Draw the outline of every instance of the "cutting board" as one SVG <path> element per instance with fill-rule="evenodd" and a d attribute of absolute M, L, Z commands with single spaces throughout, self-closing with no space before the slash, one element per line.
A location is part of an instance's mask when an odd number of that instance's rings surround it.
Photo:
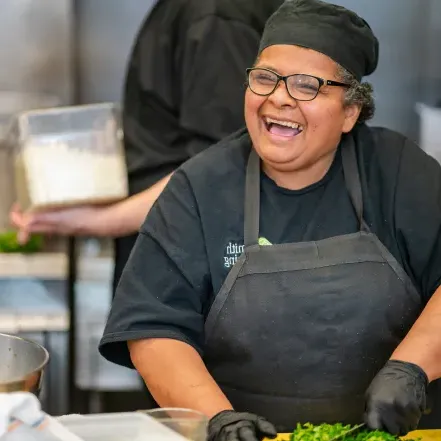
<path fill-rule="evenodd" d="M 424 430 L 411 432 L 406 436 L 402 438 L 404 440 L 411 439 L 415 440 L 419 439 L 422 441 L 441 441 L 441 429 L 439 430 Z M 289 441 L 290 434 L 281 433 L 276 439 L 275 441 Z"/>

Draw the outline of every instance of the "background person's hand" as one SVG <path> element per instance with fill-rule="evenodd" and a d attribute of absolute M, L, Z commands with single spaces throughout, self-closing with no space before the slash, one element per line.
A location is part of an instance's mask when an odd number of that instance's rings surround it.
<path fill-rule="evenodd" d="M 276 429 L 272 424 L 262 417 L 249 413 L 242 413 L 228 410 L 219 413 L 210 420 L 208 427 L 208 441 L 259 441 L 265 438 L 274 438 L 278 435 Z"/>
<path fill-rule="evenodd" d="M 425 410 L 428 379 L 424 371 L 418 366 L 414 364 L 390 359 L 373 380 L 366 394 L 366 406 L 365 421 L 368 427 L 373 430 L 384 430 L 396 435 L 404 435 L 411 431 L 416 429 L 422 414 Z"/>
<path fill-rule="evenodd" d="M 23 212 L 16 203 L 12 208 L 10 214 L 10 220 L 12 224 L 18 231 L 17 236 L 19 243 L 24 244 L 28 241 L 31 233 L 38 233 L 52 235 L 105 235 L 105 222 L 100 222 L 100 215 L 107 208 L 103 207 L 85 206 L 40 212 Z"/>

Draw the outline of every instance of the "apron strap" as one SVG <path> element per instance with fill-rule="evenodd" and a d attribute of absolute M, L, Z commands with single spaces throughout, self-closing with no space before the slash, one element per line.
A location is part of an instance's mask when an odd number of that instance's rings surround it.
<path fill-rule="evenodd" d="M 244 245 L 247 247 L 258 244 L 260 213 L 260 158 L 252 147 L 248 159 L 246 174 L 245 193 L 244 218 Z"/>
<path fill-rule="evenodd" d="M 354 141 L 352 137 L 348 136 L 345 143 L 343 143 L 341 152 L 344 175 L 346 186 L 358 220 L 360 230 L 365 231 L 369 231 L 369 229 L 363 218 L 363 202 L 362 191 L 359 174 L 358 163 L 355 152 Z"/>
<path fill-rule="evenodd" d="M 245 190 L 244 221 L 244 245 L 247 247 L 258 244 L 260 213 L 260 159 L 253 147 L 251 149 L 247 164 Z M 352 137 L 348 136 L 341 149 L 342 160 L 344 175 L 346 186 L 358 220 L 360 230 L 369 232 L 369 228 L 363 218 L 363 199 L 357 160 L 355 152 L 354 141 Z"/>

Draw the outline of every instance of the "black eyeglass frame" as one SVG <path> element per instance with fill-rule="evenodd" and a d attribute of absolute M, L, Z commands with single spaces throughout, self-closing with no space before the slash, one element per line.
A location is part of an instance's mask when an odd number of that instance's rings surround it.
<path fill-rule="evenodd" d="M 320 90 L 324 86 L 335 86 L 347 88 L 352 87 L 348 84 L 339 82 L 338 81 L 328 80 L 322 78 L 307 74 L 294 74 L 283 76 L 269 69 L 265 68 L 254 67 L 254 68 L 246 68 L 247 80 L 247 85 L 254 94 L 261 96 L 268 96 L 272 94 L 276 89 L 282 80 L 285 84 L 286 89 L 290 97 L 298 101 L 310 101 L 314 100 L 317 96 Z M 315 96 L 309 99 L 300 99 L 293 97 L 289 91 L 287 80 L 288 78 L 300 75 L 310 77 L 315 79 L 319 82 L 319 86 L 315 95 Z M 251 71 L 261 70 L 266 71 L 276 76 L 277 80 L 272 91 L 268 93 L 264 94 L 257 93 L 251 88 L 249 79 Z"/>

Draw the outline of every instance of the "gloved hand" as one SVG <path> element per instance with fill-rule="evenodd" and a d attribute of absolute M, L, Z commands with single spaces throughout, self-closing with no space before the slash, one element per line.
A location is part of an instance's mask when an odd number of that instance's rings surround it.
<path fill-rule="evenodd" d="M 370 429 L 384 430 L 396 435 L 406 435 L 410 430 L 415 430 L 426 407 L 426 398 L 428 383 L 427 375 L 420 367 L 414 364 L 395 360 L 389 360 L 384 367 L 375 377 L 366 393 L 366 405 L 365 422 Z"/>
<path fill-rule="evenodd" d="M 276 428 L 264 418 L 250 413 L 242 413 L 229 410 L 221 412 L 213 417 L 210 421 L 208 427 L 208 441 L 259 441 L 265 438 L 275 438 L 277 434 Z"/>

